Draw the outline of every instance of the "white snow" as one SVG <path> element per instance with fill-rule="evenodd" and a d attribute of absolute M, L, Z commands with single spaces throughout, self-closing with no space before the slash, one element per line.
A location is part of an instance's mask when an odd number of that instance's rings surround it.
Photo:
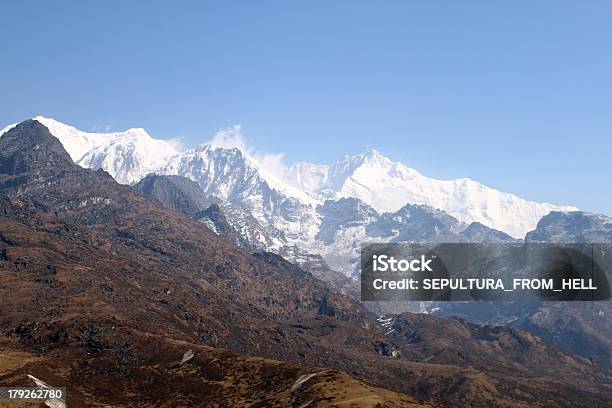
<path fill-rule="evenodd" d="M 115 134 L 89 133 L 81 131 L 73 127 L 52 119 L 37 115 L 34 119 L 48 128 L 51 134 L 58 138 L 74 162 L 77 163 L 87 152 L 112 140 Z"/>
<path fill-rule="evenodd" d="M 62 399 L 48 399 L 44 402 L 47 407 L 52 408 L 66 408 L 66 402 Z M 50 389 L 53 388 L 43 381 L 29 374 L 26 376 L 40 389 Z"/>
<path fill-rule="evenodd" d="M 312 373 L 310 374 L 306 374 L 299 377 L 292 386 L 290 390 L 292 392 L 296 391 L 298 388 L 310 379 L 321 373 Z"/>
<path fill-rule="evenodd" d="M 96 169 L 101 168 L 106 170 L 119 182 L 125 184 L 134 184 L 151 172 L 158 172 L 172 156 L 178 153 L 173 144 L 167 141 L 154 139 L 143 129 L 130 129 L 124 132 L 115 134 L 105 143 L 95 147 L 84 154 L 76 163 L 83 167 Z"/>
<path fill-rule="evenodd" d="M 357 197 L 380 212 L 395 212 L 407 203 L 424 205 L 443 210 L 463 222 L 479 222 L 489 227 L 503 231 L 516 238 L 523 238 L 526 232 L 534 229 L 540 218 L 552 211 L 574 211 L 577 207 L 567 206 L 558 206 L 547 203 L 530 202 L 513 194 L 501 192 L 466 178 L 447 180 L 439 180 L 427 177 L 401 163 L 394 162 L 374 150 L 364 154 L 346 157 L 328 168 L 317 166 L 308 166 L 303 163 L 292 166 L 289 170 L 290 180 L 304 188 L 310 193 L 329 198 Z"/>
<path fill-rule="evenodd" d="M 303 162 L 297 162 L 289 167 L 285 176 L 288 183 L 306 192 L 316 192 L 326 180 L 328 176 L 330 166 Z"/>
<path fill-rule="evenodd" d="M 190 349 L 183 354 L 180 364 L 183 364 L 188 361 L 192 359 L 195 355 L 195 353 Z"/>

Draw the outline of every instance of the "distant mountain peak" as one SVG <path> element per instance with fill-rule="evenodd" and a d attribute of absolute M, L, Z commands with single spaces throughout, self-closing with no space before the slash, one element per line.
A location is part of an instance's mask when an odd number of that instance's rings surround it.
<path fill-rule="evenodd" d="M 277 175 L 265 168 L 253 157 L 245 151 L 237 147 L 218 145 L 220 144 L 202 144 L 196 148 L 184 151 L 171 158 L 161 170 L 162 174 L 179 174 L 198 182 L 206 193 L 228 200 L 239 198 L 249 201 L 248 197 L 265 196 L 272 194 L 272 190 L 285 198 L 291 198 L 306 204 L 313 203 L 313 199 L 305 192 L 286 182 L 281 175 Z"/>
<path fill-rule="evenodd" d="M 378 164 L 385 165 L 392 164 L 392 161 L 377 150 L 371 149 L 362 154 L 357 156 L 362 158 L 364 162 L 374 164 Z"/>
<path fill-rule="evenodd" d="M 92 132 L 83 132 L 74 127 L 50 118 L 38 115 L 33 119 L 45 126 L 53 136 L 59 140 L 74 162 L 85 168 L 104 169 L 120 183 L 125 184 L 134 184 L 149 173 L 157 171 L 173 156 L 179 152 L 175 144 L 171 141 L 155 139 L 142 128 L 132 128 L 119 132 L 100 133 Z M 15 126 L 11 125 L 3 130 L 3 133 Z"/>
<path fill-rule="evenodd" d="M 324 177 L 315 178 L 314 174 L 322 170 L 301 164 L 299 170 L 305 171 L 306 175 L 295 174 L 298 169 L 291 168 L 293 180 L 321 180 L 311 191 L 316 194 L 323 194 L 325 198 L 356 197 L 368 204 L 379 212 L 395 212 L 407 203 L 428 206 L 442 210 L 464 223 L 479 222 L 489 227 L 503 231 L 516 238 L 523 238 L 525 233 L 534 228 L 540 218 L 552 211 L 571 211 L 577 208 L 570 206 L 557 206 L 547 203 L 530 202 L 512 194 L 499 191 L 467 178 L 440 180 L 427 177 L 415 170 L 401 163 L 393 161 L 374 150 L 358 155 L 346 157 L 325 169 Z"/>

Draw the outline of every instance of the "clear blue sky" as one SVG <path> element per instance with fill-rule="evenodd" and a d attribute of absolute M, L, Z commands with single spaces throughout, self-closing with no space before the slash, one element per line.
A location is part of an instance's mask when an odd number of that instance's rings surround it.
<path fill-rule="evenodd" d="M 156 137 L 181 137 L 189 147 L 208 140 L 217 129 L 240 122 L 247 140 L 259 150 L 285 153 L 287 161 L 333 162 L 343 155 L 374 148 L 431 176 L 442 178 L 469 177 L 529 199 L 576 205 L 584 209 L 612 214 L 612 1 L 272 1 L 161 2 L 111 1 L 83 2 L 1 1 L 0 122 L 2 126 L 41 113 L 84 129 L 143 127 Z"/>

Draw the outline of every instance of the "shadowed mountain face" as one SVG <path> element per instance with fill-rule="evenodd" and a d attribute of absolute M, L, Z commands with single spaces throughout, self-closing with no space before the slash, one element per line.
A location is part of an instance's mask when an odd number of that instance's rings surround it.
<path fill-rule="evenodd" d="M 209 207 L 194 214 L 193 218 L 206 225 L 218 235 L 227 241 L 236 245 L 239 247 L 248 251 L 253 251 L 259 249 L 253 245 L 238 232 L 235 227 L 230 224 L 218 204 L 211 204 Z"/>
<path fill-rule="evenodd" d="M 229 223 L 218 203 L 218 199 L 210 196 L 206 196 L 199 184 L 185 177 L 179 176 L 150 174 L 133 186 L 134 189 L 157 201 L 163 206 L 184 214 L 203 223 L 218 235 L 227 241 L 247 250 L 257 250 L 256 246 L 240 235 L 235 227 Z"/>
<path fill-rule="evenodd" d="M 312 399 L 316 406 L 325 406 L 325 400 L 341 402 L 343 388 L 360 397 L 359 406 L 423 406 L 410 395 L 455 407 L 526 406 L 605 406 L 610 396 L 610 376 L 586 361 L 519 331 L 490 327 L 478 328 L 452 320 L 430 317 L 424 322 L 409 313 L 393 323 L 392 332 L 387 321 L 380 321 L 352 299 L 335 293 L 310 274 L 272 255 L 251 256 L 225 241 L 198 222 L 178 212 L 166 208 L 114 180 L 105 173 L 82 169 L 65 159 L 61 151 L 31 157 L 24 151 L 47 142 L 53 147 L 52 136 L 38 123 L 29 120 L 0 137 L 0 205 L 0 354 L 10 357 L 0 361 L 0 384 L 20 384 L 28 373 L 53 384 L 70 386 L 69 406 L 132 406 L 135 397 L 141 406 L 193 406 L 219 397 L 219 406 L 302 406 Z"/>
<path fill-rule="evenodd" d="M 505 233 L 487 227 L 479 223 L 472 223 L 468 225 L 461 223 L 455 218 L 442 211 L 427 206 L 408 204 L 394 213 L 385 213 L 375 222 L 367 226 L 366 230 L 369 236 L 376 238 L 389 239 L 390 242 L 428 242 L 432 243 L 439 242 L 447 243 L 452 242 L 518 242 Z"/>
<path fill-rule="evenodd" d="M 38 175 L 42 176 L 63 169 L 68 169 L 75 166 L 58 139 L 50 135 L 45 127 L 37 121 L 27 120 L 14 128 L 3 136 L 3 148 L 0 152 L 0 174 L 17 175 L 28 173 L 33 176 Z"/>
<path fill-rule="evenodd" d="M 165 207 L 192 216 L 203 208 L 211 204 L 214 201 L 207 197 L 197 183 L 187 178 L 179 176 L 159 176 L 154 174 L 150 174 L 133 186 L 134 189 L 158 200 Z"/>

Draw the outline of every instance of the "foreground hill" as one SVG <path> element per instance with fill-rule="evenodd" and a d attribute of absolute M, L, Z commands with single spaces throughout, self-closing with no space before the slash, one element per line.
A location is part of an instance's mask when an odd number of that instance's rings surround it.
<path fill-rule="evenodd" d="M 73 163 L 57 139 L 37 121 L 25 121 L 0 138 L 0 329 L 2 353 L 10 356 L 10 366 L 2 367 L 0 382 L 16 384 L 28 373 L 56 385 L 67 385 L 73 390 L 74 406 L 101 404 L 133 407 L 136 399 L 143 406 L 192 406 L 208 398 L 207 390 L 221 399 L 220 405 L 274 406 L 296 397 L 291 406 L 303 406 L 309 399 L 343 398 L 342 388 L 351 389 L 363 406 L 376 406 L 382 397 L 384 406 L 424 405 L 415 398 L 433 400 L 450 407 L 603 406 L 610 402 L 610 375 L 583 358 L 574 356 L 525 333 L 509 329 L 473 326 L 460 321 L 429 317 L 426 321 L 407 313 L 390 328 L 352 299 L 338 294 L 306 272 L 273 254 L 250 255 L 225 241 L 196 220 L 162 206 L 126 186 L 118 185 L 105 171 L 84 170 Z M 235 389 L 244 389 L 245 400 L 229 399 Z M 312 383 L 302 375 L 325 372 Z M 179 363 L 190 349 L 195 357 Z M 296 395 L 285 391 L 299 383 Z"/>
<path fill-rule="evenodd" d="M 49 353 L 42 356 L 15 350 L 15 345 L 0 342 L 0 376 L 3 386 L 33 385 L 28 375 L 56 384 L 68 383 L 69 406 L 114 407 L 236 407 L 334 407 L 338 406 L 404 408 L 434 408 L 439 405 L 416 401 L 412 398 L 370 384 L 333 369 L 314 369 L 264 358 L 248 357 L 229 351 L 150 335 L 129 333 L 128 337 L 122 340 L 135 345 L 128 353 L 148 357 L 122 380 L 116 375 L 108 375 L 125 363 L 125 355 L 110 353 L 102 358 L 98 355 L 83 356 L 80 352 Z M 40 404 L 24 404 L 24 406 L 40 406 Z M 62 373 L 71 373 L 69 378 Z"/>

